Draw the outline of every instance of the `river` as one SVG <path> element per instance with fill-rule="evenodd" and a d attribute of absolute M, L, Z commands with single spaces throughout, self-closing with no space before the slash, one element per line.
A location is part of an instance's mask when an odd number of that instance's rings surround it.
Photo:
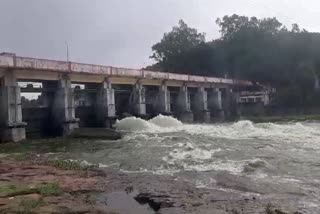
<path fill-rule="evenodd" d="M 84 140 L 80 142 L 68 142 L 64 144 L 46 143 L 29 143 L 28 150 L 46 153 L 55 158 L 79 160 L 90 163 L 99 164 L 100 167 L 110 167 L 118 169 L 126 173 L 150 173 L 158 175 L 168 175 L 174 178 L 189 182 L 195 186 L 240 193 L 244 195 L 252 195 L 283 199 L 290 201 L 301 211 L 309 213 L 320 213 L 320 123 L 311 121 L 305 122 L 265 123 L 255 124 L 249 121 L 241 121 L 234 123 L 224 123 L 211 125 L 197 124 L 183 124 L 172 117 L 160 116 L 148 121 L 137 118 L 127 118 L 117 122 L 116 129 L 124 133 L 123 139 L 117 141 L 99 140 Z"/>

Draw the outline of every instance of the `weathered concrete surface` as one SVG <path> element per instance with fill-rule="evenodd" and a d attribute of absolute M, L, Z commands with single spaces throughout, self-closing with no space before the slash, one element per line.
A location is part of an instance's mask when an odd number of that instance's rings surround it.
<path fill-rule="evenodd" d="M 46 203 L 38 203 L 34 206 L 29 208 L 28 212 L 37 213 L 108 213 L 111 211 L 107 203 L 102 204 L 97 202 L 96 193 L 108 195 L 108 194 L 121 191 L 129 193 L 133 191 L 137 192 L 135 199 L 141 202 L 148 203 L 158 214 L 180 214 L 184 213 L 205 214 L 209 213 L 226 214 L 244 213 L 263 214 L 275 214 L 284 213 L 291 214 L 296 213 L 294 206 L 290 205 L 285 199 L 275 198 L 276 199 L 253 196 L 244 196 L 238 193 L 219 190 L 213 190 L 197 188 L 186 182 L 175 180 L 171 177 L 150 175 L 146 174 L 124 174 L 110 169 L 98 170 L 75 171 L 71 170 L 63 170 L 55 167 L 65 167 L 69 165 L 53 164 L 40 157 L 37 157 L 32 160 L 25 160 L 21 162 L 9 160 L 0 160 L 0 180 L 2 187 L 22 186 L 29 191 L 21 191 L 15 190 L 14 193 L 6 191 L 6 188 L 2 188 L 0 194 L 0 211 L 7 212 L 13 211 L 19 209 L 22 205 L 18 202 L 22 198 L 39 202 L 40 200 Z M 36 190 L 36 186 L 40 184 L 52 184 L 56 184 L 63 190 L 56 195 L 45 194 Z M 272 208 L 267 208 L 270 201 L 273 205 Z M 132 214 L 138 214 L 133 211 Z"/>
<path fill-rule="evenodd" d="M 139 83 L 138 83 L 134 85 L 132 94 L 132 98 L 131 102 L 132 106 L 133 110 L 132 108 L 134 114 L 140 116 L 145 116 L 146 114 L 146 101 L 145 88 Z"/>
<path fill-rule="evenodd" d="M 211 121 L 211 112 L 207 111 L 196 111 L 192 114 L 194 115 L 194 120 L 195 122 L 206 123 L 210 123 Z"/>
<path fill-rule="evenodd" d="M 222 97 L 222 92 L 218 89 L 220 88 L 213 88 L 215 89 L 210 89 L 208 92 L 208 109 L 210 110 L 211 114 L 212 120 L 216 122 L 217 121 L 223 121 L 225 118 L 223 106 L 222 107 L 223 102 Z"/>
<path fill-rule="evenodd" d="M 190 99 L 190 95 L 188 92 L 188 87 L 186 86 L 181 86 L 180 89 L 175 105 L 176 105 L 176 110 L 175 114 L 178 118 L 181 121 L 187 123 L 192 123 L 194 120 L 194 116 L 192 111 L 191 110 Z"/>
<path fill-rule="evenodd" d="M 75 106 L 73 89 L 71 87 L 71 80 L 66 77 L 62 77 L 60 81 L 58 83 L 58 87 L 55 93 L 53 105 L 54 122 L 59 128 L 63 128 L 60 130 L 62 131 L 62 135 L 69 135 L 72 131 L 74 129 L 79 127 L 78 124 L 78 120 L 75 116 Z"/>
<path fill-rule="evenodd" d="M 105 80 L 101 85 L 97 94 L 96 103 L 96 119 L 99 124 L 102 124 L 103 128 L 104 127 L 112 128 L 111 127 L 110 119 L 112 119 L 116 117 L 115 98 L 115 92 L 113 88 L 112 90 L 111 83 L 107 80 Z"/>
<path fill-rule="evenodd" d="M 0 137 L 1 137 L 3 142 L 19 142 L 25 139 L 26 139 L 26 134 L 25 127 L 9 127 L 2 129 L 2 132 L 0 129 Z"/>
<path fill-rule="evenodd" d="M 162 84 L 159 88 L 159 94 L 157 98 L 155 105 L 158 112 L 159 113 L 164 113 L 166 114 L 171 112 L 170 99 L 170 92 L 165 84 Z"/>
<path fill-rule="evenodd" d="M 20 89 L 17 83 L 17 80 L 12 72 L 5 72 L 5 76 L 0 80 L 0 138 L 3 141 L 10 141 L 17 142 L 22 140 L 26 138 L 24 127 L 27 125 L 22 120 L 21 97 L 20 94 Z"/>
<path fill-rule="evenodd" d="M 210 123 L 211 121 L 211 114 L 208 109 L 208 94 L 204 87 L 200 87 L 198 88 L 193 100 L 192 100 L 194 108 L 193 110 L 194 114 L 194 120 L 198 122 Z"/>

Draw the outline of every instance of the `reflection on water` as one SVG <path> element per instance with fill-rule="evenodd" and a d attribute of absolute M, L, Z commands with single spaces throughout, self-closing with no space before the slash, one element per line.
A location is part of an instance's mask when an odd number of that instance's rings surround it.
<path fill-rule="evenodd" d="M 203 187 L 228 191 L 236 191 L 245 194 L 255 194 L 264 195 L 271 194 L 275 197 L 280 196 L 294 199 L 296 204 L 303 209 L 320 213 L 320 164 L 320 124 L 313 122 L 275 124 L 271 123 L 254 124 L 249 121 L 242 121 L 235 123 L 208 125 L 186 125 L 172 118 L 160 116 L 150 121 L 134 118 L 128 118 L 117 123 L 117 129 L 126 132 L 124 138 L 118 141 L 98 140 L 55 140 L 33 142 L 21 147 L 15 147 L 6 146 L 1 148 L 0 152 L 20 152 L 24 150 L 35 151 L 43 153 L 49 153 L 54 158 L 82 160 L 92 163 L 96 163 L 103 167 L 112 167 L 128 173 L 147 173 L 172 175 L 179 179 L 188 181 L 199 187 Z"/>

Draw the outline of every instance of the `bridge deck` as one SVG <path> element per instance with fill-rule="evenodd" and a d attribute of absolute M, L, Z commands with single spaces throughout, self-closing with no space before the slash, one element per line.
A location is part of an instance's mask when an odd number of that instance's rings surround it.
<path fill-rule="evenodd" d="M 154 85 L 158 85 L 161 81 L 165 80 L 170 81 L 197 83 L 219 84 L 230 85 L 252 85 L 250 81 L 211 77 L 179 74 L 152 71 L 132 69 L 98 65 L 53 60 L 22 57 L 6 54 L 2 54 L 0 57 L 0 68 L 10 68 L 15 71 L 20 79 L 57 79 L 59 73 L 64 73 L 71 74 L 75 80 L 79 79 L 79 82 L 83 80 L 83 75 L 88 75 L 84 78 L 88 81 L 98 82 L 106 77 L 110 77 L 114 79 L 121 78 L 127 78 L 128 84 L 132 84 L 130 79 L 155 80 Z M 0 70 L 0 78 L 1 76 L 1 69 Z"/>

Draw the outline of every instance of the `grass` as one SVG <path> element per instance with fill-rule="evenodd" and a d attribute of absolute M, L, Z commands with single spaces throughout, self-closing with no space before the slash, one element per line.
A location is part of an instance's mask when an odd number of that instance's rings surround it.
<path fill-rule="evenodd" d="M 17 186 L 11 184 L 11 185 L 4 186 L 0 186 L 0 195 L 5 194 L 7 194 L 17 191 Z"/>
<path fill-rule="evenodd" d="M 98 165 L 90 164 L 85 164 L 80 161 L 68 160 L 51 160 L 47 162 L 51 165 L 57 168 L 65 170 L 66 170 L 85 171 L 90 170 L 97 168 L 98 168 Z"/>
<path fill-rule="evenodd" d="M 36 193 L 36 190 L 34 188 L 30 188 L 22 187 L 14 185 L 7 185 L 9 186 L 4 186 L 0 187 L 0 197 L 12 197 L 20 195 L 24 195 L 29 194 Z"/>
<path fill-rule="evenodd" d="M 36 188 L 39 194 L 40 194 L 44 196 L 56 196 L 61 194 L 62 193 L 62 189 L 60 187 L 57 183 L 48 183 L 46 184 L 42 184 L 37 186 Z"/>
<path fill-rule="evenodd" d="M 0 148 L 0 153 L 6 154 L 9 153 L 9 154 L 14 153 L 23 153 L 30 152 L 37 153 L 58 152 L 64 152 L 70 148 L 72 148 L 82 143 L 82 142 L 86 142 L 86 139 L 56 138 L 46 138 L 42 139 L 28 139 L 20 143 L 14 143 L 10 142 L 2 144 Z"/>
<path fill-rule="evenodd" d="M 19 214 L 29 214 L 34 213 L 33 210 L 42 204 L 43 204 L 43 202 L 42 200 L 26 199 L 22 199 L 18 204 L 12 207 L 10 207 L 0 210 L 0 214 L 14 213 Z"/>
<path fill-rule="evenodd" d="M 12 185 L 9 185 L 0 187 L 0 197 L 11 197 L 36 193 L 45 196 L 55 196 L 59 195 L 63 192 L 59 185 L 56 183 L 47 183 L 45 184 L 41 184 L 34 187 L 23 187 L 10 184 Z"/>
<path fill-rule="evenodd" d="M 22 214 L 26 214 L 33 213 L 32 210 L 36 208 L 41 204 L 41 200 L 25 199 L 23 199 L 19 204 L 19 206 L 17 212 L 17 213 Z"/>
<path fill-rule="evenodd" d="M 0 153 L 0 160 L 8 160 L 23 161 L 27 160 L 32 156 L 28 153 Z"/>

